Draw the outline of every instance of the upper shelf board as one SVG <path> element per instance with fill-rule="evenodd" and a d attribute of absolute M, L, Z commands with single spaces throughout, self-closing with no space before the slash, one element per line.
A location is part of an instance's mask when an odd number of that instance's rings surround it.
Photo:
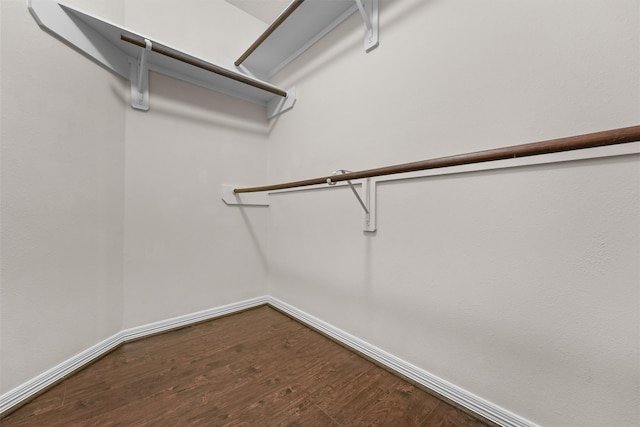
<path fill-rule="evenodd" d="M 235 65 L 244 67 L 253 74 L 265 79 L 269 79 L 324 36 L 358 10 L 358 4 L 353 0 L 294 0 L 289 7 L 282 13 L 289 15 L 283 20 L 279 16 L 274 22 L 283 21 L 273 30 L 268 29 L 269 34 L 263 36 L 264 40 L 252 51 L 245 53 L 246 59 Z M 287 13 L 289 8 L 294 8 L 293 12 Z"/>
<path fill-rule="evenodd" d="M 29 10 L 39 24 L 60 37 L 112 71 L 133 82 L 128 64 L 137 63 L 144 49 L 121 40 L 123 34 L 149 40 L 149 39 L 133 31 L 98 18 L 67 5 L 58 3 L 53 0 L 29 0 Z M 195 62 L 208 65 L 212 68 L 223 69 L 225 76 L 153 51 L 148 51 L 146 57 L 148 69 L 216 91 L 257 104 L 267 107 L 267 116 L 274 116 L 274 105 L 282 105 L 286 98 L 276 93 L 286 93 L 286 91 L 268 83 L 227 68 L 204 61 L 164 45 L 161 46 Z"/>

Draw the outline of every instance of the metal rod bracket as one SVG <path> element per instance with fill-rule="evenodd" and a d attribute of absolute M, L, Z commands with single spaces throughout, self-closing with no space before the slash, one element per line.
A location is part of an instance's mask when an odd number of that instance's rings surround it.
<path fill-rule="evenodd" d="M 231 206 L 269 206 L 268 193 L 264 192 L 260 193 L 235 194 L 233 190 L 238 186 L 223 184 L 220 190 L 220 196 L 226 205 Z"/>
<path fill-rule="evenodd" d="M 375 181 L 371 181 L 371 178 L 365 178 L 362 183 L 362 197 L 355 188 L 351 180 L 346 180 L 347 183 L 363 210 L 363 231 L 372 232 L 376 231 L 375 198 Z M 333 171 L 333 175 L 349 173 L 351 172 L 340 168 L 340 170 Z M 326 181 L 328 185 L 335 185 L 338 183 L 331 180 L 332 179 L 328 177 Z"/>
<path fill-rule="evenodd" d="M 367 53 L 374 49 L 379 45 L 379 7 L 378 0 L 354 0 L 363 18 L 365 28 L 364 31 L 364 48 Z"/>
<path fill-rule="evenodd" d="M 152 49 L 152 42 L 145 38 L 145 47 L 141 49 L 141 53 L 137 59 L 131 58 L 130 63 L 131 98 L 131 103 L 133 108 L 146 111 L 149 110 L 149 86 L 148 82 L 149 78 L 148 61 L 148 56 Z"/>
<path fill-rule="evenodd" d="M 287 96 L 283 98 L 275 98 L 267 104 L 266 109 L 267 119 L 269 120 L 293 108 L 296 102 L 297 93 L 295 86 L 287 90 Z"/>

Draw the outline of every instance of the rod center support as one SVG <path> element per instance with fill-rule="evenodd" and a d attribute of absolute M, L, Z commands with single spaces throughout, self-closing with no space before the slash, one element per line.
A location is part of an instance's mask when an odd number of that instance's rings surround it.
<path fill-rule="evenodd" d="M 350 188 L 360 204 L 366 214 L 369 214 L 369 209 L 355 188 L 351 180 L 346 180 Z M 340 174 L 344 174 L 352 172 L 344 169 L 340 169 L 332 172 L 333 176 Z M 337 184 L 337 182 L 332 181 L 330 177 L 327 180 L 327 184 L 332 186 Z"/>

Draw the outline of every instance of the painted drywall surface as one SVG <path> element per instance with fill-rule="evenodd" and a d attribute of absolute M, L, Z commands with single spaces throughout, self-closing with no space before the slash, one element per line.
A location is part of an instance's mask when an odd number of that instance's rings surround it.
<path fill-rule="evenodd" d="M 2 247 L 0 393 L 6 392 L 119 331 L 121 327 L 122 305 L 122 264 L 124 180 L 124 131 L 123 82 L 40 29 L 28 11 L 24 0 L 1 0 L 0 5 L 2 12 L 1 138 L 2 148 Z M 122 2 L 92 2 L 114 16 L 123 14 Z"/>
<path fill-rule="evenodd" d="M 125 276 L 125 328 L 264 295 L 266 291 L 266 232 L 267 208 L 225 206 L 220 197 L 220 184 L 243 184 L 263 182 L 267 177 L 266 136 L 270 129 L 262 107 L 152 73 L 150 84 L 150 112 L 127 110 L 126 131 Z M 127 25 L 191 52 L 199 51 L 204 58 L 216 61 L 226 49 L 233 54 L 231 36 L 253 30 L 257 32 L 266 25 L 225 2 L 181 1 L 179 8 L 175 2 L 153 2 L 153 8 L 145 8 L 151 2 L 127 1 Z M 204 51 L 209 47 L 217 51 Z"/>
<path fill-rule="evenodd" d="M 639 425 L 640 415 L 636 400 L 640 392 L 640 268 L 640 161 L 637 156 L 455 175 L 379 185 L 377 234 L 362 233 L 360 208 L 348 188 L 284 193 L 272 196 L 269 250 L 270 294 L 542 426 Z M 639 67 L 638 1 L 541 1 L 381 1 L 381 47 L 369 54 L 363 53 L 360 17 L 354 16 L 277 76 L 278 85 L 298 84 L 299 99 L 295 109 L 280 118 L 269 138 L 269 182 L 322 176 L 342 167 L 355 170 L 637 124 L 640 117 L 638 81 Z"/>
<path fill-rule="evenodd" d="M 638 255 L 638 233 L 631 218 L 637 218 L 637 165 L 633 159 L 586 163 L 559 176 L 563 186 L 546 184 L 556 191 L 534 197 L 562 215 L 519 213 L 532 217 L 523 223 L 512 222 L 513 200 L 537 206 L 513 189 L 532 187 L 549 172 L 543 168 L 486 178 L 485 185 L 508 185 L 509 203 L 500 191 L 490 193 L 496 204 L 464 205 L 484 188 L 471 174 L 433 194 L 448 199 L 430 226 L 448 223 L 452 212 L 475 211 L 478 205 L 500 215 L 485 224 L 476 239 L 459 235 L 442 250 L 467 249 L 467 257 L 476 256 L 475 271 L 460 270 L 452 287 L 485 284 L 481 308 L 472 310 L 475 300 L 449 288 L 445 265 L 414 266 L 421 260 L 389 265 L 395 254 L 444 256 L 439 252 L 421 252 L 432 235 L 449 237 L 445 227 L 420 231 L 431 205 L 420 196 L 424 183 L 381 186 L 380 198 L 390 200 L 387 225 L 382 211 L 377 241 L 361 236 L 358 207 L 347 190 L 276 196 L 272 209 L 272 249 L 284 249 L 273 258 L 272 294 L 535 421 L 551 425 L 633 424 L 637 417 L 628 397 L 637 395 L 637 369 L 628 360 L 637 360 L 637 273 L 631 261 Z M 577 28 L 570 3 L 504 10 L 506 4 L 492 3 L 494 9 L 477 11 L 471 2 L 383 2 L 383 40 L 389 53 L 361 54 L 358 22 L 353 18 L 280 78 L 300 83 L 302 103 L 273 125 L 270 180 L 326 172 L 339 167 L 359 168 L 479 148 L 631 124 L 637 121 L 637 86 L 627 83 L 637 75 L 637 55 L 618 55 L 636 42 L 637 15 L 635 3 L 621 2 L 612 7 L 589 2 L 579 18 L 590 18 Z M 252 183 L 266 173 L 254 158 L 234 165 L 239 143 L 250 143 L 265 127 L 256 110 L 184 84 L 168 84 L 159 76 L 151 77 L 160 109 L 127 126 L 128 141 L 127 152 L 132 161 L 127 182 L 127 229 L 135 231 L 125 245 L 131 304 L 125 317 L 130 326 L 212 305 L 212 300 L 196 302 L 199 297 L 237 298 L 235 288 L 265 268 L 259 251 L 249 252 L 249 269 L 240 260 L 251 238 L 263 244 L 259 226 L 264 210 L 245 210 L 244 235 L 236 247 L 227 235 L 238 235 L 238 217 L 223 211 L 209 217 L 201 212 L 218 208 L 206 198 L 224 178 Z M 205 244 L 195 236 L 197 229 L 220 240 L 215 248 L 204 248 L 205 256 L 229 254 L 226 286 L 205 286 L 206 261 L 197 259 L 182 278 L 197 285 L 176 290 L 174 281 L 163 277 L 185 267 Z M 557 261 L 540 274 L 543 253 L 514 242 L 515 254 L 501 246 L 491 247 L 491 255 L 469 245 L 510 238 L 502 223 L 532 239 L 540 247 L 570 246 L 574 270 Z M 208 157 L 213 152 L 202 140 L 228 137 L 230 157 L 209 167 L 167 142 L 186 141 L 182 128 L 198 142 L 196 152 Z M 518 295 L 502 298 L 506 280 L 513 278 L 523 289 L 537 290 L 543 278 L 565 277 L 570 287 L 557 290 L 558 299 L 534 293 L 532 308 Z M 570 227 L 580 215 L 564 196 L 584 193 L 589 235 Z M 530 269 L 482 270 L 481 260 L 505 257 L 518 265 L 530 253 Z M 411 62 L 409 36 L 433 30 L 429 51 Z M 515 31 L 534 51 L 536 62 L 504 62 L 504 58 L 530 51 L 508 38 Z M 460 375 L 456 347 L 465 347 L 461 336 L 478 339 L 465 361 L 468 375 Z M 432 306 L 414 303 L 432 269 L 437 282 L 425 298 Z M 438 328 L 429 328 L 429 307 L 440 311 L 437 319 L 453 332 L 438 338 Z M 480 313 L 502 311 L 516 299 L 503 318 L 496 316 L 475 327 Z M 481 26 L 494 32 L 462 40 L 465 28 Z M 574 308 L 577 315 L 554 335 L 557 324 L 567 320 L 559 306 Z M 566 366 L 573 369 L 569 384 L 553 379 L 553 372 L 565 373 Z M 18 382 L 51 366 L 34 364 Z M 603 283 L 616 283 L 614 295 L 599 295 Z M 537 223 L 551 223 L 553 233 L 537 235 Z M 537 353 L 531 363 L 517 365 L 519 354 Z M 415 87 L 404 74 L 430 77 Z M 497 36 L 495 29 L 513 21 L 513 31 Z M 593 395 L 603 385 L 613 393 L 604 399 Z M 595 20 L 623 24 L 613 32 L 609 25 L 594 25 Z M 202 196 L 208 201 L 192 206 L 178 206 Z M 583 186 L 583 178 L 596 178 L 596 187 Z M 580 314 L 597 311 L 601 323 Z M 487 50 L 496 48 L 494 60 L 486 62 Z M 557 348 L 560 359 L 549 357 L 549 349 Z M 429 62 L 427 53 L 439 54 L 438 61 Z M 399 280 L 389 275 L 397 270 L 405 273 Z M 587 280 L 584 289 L 576 284 L 576 277 Z M 433 293 L 443 295 L 444 303 L 431 299 Z M 164 175 L 167 170 L 179 178 L 169 181 Z M 559 237 L 564 229 L 573 230 L 566 239 Z M 3 328 L 6 296 L 3 277 Z M 208 176 L 221 171 L 209 187 Z M 528 401 L 520 390 L 537 395 Z M 619 405 L 620 413 L 612 419 L 613 406 Z M 471 218 L 481 223 L 488 215 L 478 215 Z M 213 257 L 216 273 L 223 262 Z M 539 338 L 534 349 L 526 338 Z M 163 150 L 151 150 L 154 139 Z M 600 184 L 603 173 L 614 176 Z M 215 217 L 215 228 L 204 223 Z M 384 304 L 401 296 L 399 304 Z M 615 182 L 626 186 L 602 188 Z M 426 146 L 425 139 L 442 142 Z M 328 87 L 342 94 L 332 97 Z M 606 228 L 607 217 L 616 227 Z M 6 8 L 3 2 L 3 36 Z M 349 289 L 351 282 L 363 288 Z M 583 238 L 584 246 L 572 244 Z M 461 323 L 460 315 L 472 318 Z"/>
<path fill-rule="evenodd" d="M 264 208 L 227 208 L 219 199 L 220 183 L 261 183 L 266 177 L 266 147 L 263 141 L 270 128 L 260 107 L 153 74 L 151 78 L 153 110 L 147 113 L 129 110 L 127 85 L 38 28 L 22 1 L 2 1 L 2 61 L 13 65 L 3 68 L 2 117 L 3 274 L 2 289 L 2 393 L 120 330 L 123 324 L 133 326 L 265 294 L 266 265 L 264 243 L 266 213 Z M 218 63 L 245 47 L 266 25 L 225 3 L 197 2 L 186 3 L 130 1 L 126 2 L 73 0 L 69 3 L 109 21 L 125 25 Z M 240 29 L 238 37 L 228 38 L 228 31 Z M 124 244 L 123 228 L 130 234 Z M 123 249 L 127 254 L 123 269 Z"/>

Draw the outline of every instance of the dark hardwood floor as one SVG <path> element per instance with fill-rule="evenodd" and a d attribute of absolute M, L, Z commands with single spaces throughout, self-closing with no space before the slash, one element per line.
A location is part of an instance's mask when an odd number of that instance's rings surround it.
<path fill-rule="evenodd" d="M 65 380 L 0 420 L 2 427 L 21 426 L 175 426 L 196 425 L 219 426 L 336 426 L 349 425 L 410 426 L 485 426 L 481 422 L 406 382 L 312 330 L 266 306 L 126 344 Z"/>

